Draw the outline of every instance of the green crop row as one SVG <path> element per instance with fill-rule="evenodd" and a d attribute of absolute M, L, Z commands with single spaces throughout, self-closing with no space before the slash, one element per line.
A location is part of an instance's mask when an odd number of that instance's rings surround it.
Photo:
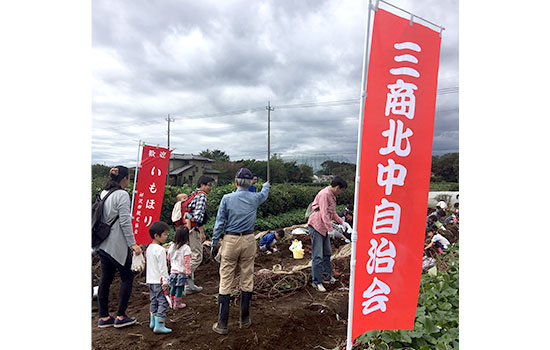
<path fill-rule="evenodd" d="M 422 274 L 414 330 L 369 331 L 357 338 L 353 349 L 417 349 L 422 350 L 443 349 L 459 349 L 459 288 L 458 243 L 454 243 L 441 259 L 446 259 L 447 271 L 439 272 L 434 276 L 427 274 Z"/>
<path fill-rule="evenodd" d="M 326 184 L 307 184 L 286 183 L 282 184 L 272 184 L 268 198 L 258 209 L 257 215 L 256 230 L 268 230 L 280 227 L 284 227 L 305 222 L 303 215 L 308 205 L 312 202 L 319 191 L 328 185 Z M 224 195 L 236 191 L 235 184 L 221 186 L 215 185 L 208 195 L 206 211 L 210 219 L 205 227 L 209 234 L 212 230 L 220 201 Z M 173 207 L 176 202 L 176 195 L 180 193 L 189 194 L 196 189 L 185 185 L 181 187 L 166 186 L 163 197 L 160 220 L 172 224 L 171 215 Z M 353 203 L 354 197 L 353 183 L 337 197 L 337 204 L 342 206 Z M 101 191 L 107 179 L 106 177 L 97 177 L 92 180 L 92 203 L 94 202 L 96 193 Z M 125 190 L 131 195 L 133 186 L 131 182 Z M 262 183 L 257 183 L 258 191 L 262 188 Z"/>
<path fill-rule="evenodd" d="M 459 191 L 459 184 L 456 182 L 447 182 L 444 181 L 440 182 L 430 182 L 429 190 L 432 191 Z"/>
<path fill-rule="evenodd" d="M 265 219 L 270 216 L 275 216 L 295 210 L 304 210 L 314 199 L 316 194 L 327 185 L 325 184 L 320 184 L 316 186 L 290 183 L 283 184 L 275 184 L 271 186 L 268 198 L 258 209 L 257 216 L 261 227 L 265 227 L 261 219 Z M 214 186 L 212 190 L 208 195 L 206 211 L 210 219 L 205 228 L 209 227 L 215 219 L 220 201 L 224 195 L 235 191 L 237 187 L 233 184 L 221 186 Z M 182 187 L 166 186 L 164 194 L 160 220 L 171 223 L 170 217 L 173 207 L 176 202 L 176 194 L 183 193 L 190 194 L 194 189 L 186 185 Z M 337 197 L 337 205 L 343 205 L 353 203 L 354 197 L 354 191 L 353 186 L 350 186 Z M 262 184 L 258 182 L 257 186 L 259 192 Z M 288 214 L 290 217 L 294 214 Z"/>
<path fill-rule="evenodd" d="M 296 209 L 277 215 L 270 215 L 264 218 L 257 218 L 255 224 L 255 230 L 261 231 L 274 230 L 278 229 L 306 223 L 304 215 L 305 213 L 305 207 L 300 209 Z M 215 217 L 204 226 L 205 235 L 209 238 L 212 238 L 213 230 L 215 223 Z M 344 209 L 344 205 L 336 206 L 336 211 L 338 212 Z M 174 234 L 173 229 L 169 233 L 169 237 L 168 241 L 170 241 Z"/>

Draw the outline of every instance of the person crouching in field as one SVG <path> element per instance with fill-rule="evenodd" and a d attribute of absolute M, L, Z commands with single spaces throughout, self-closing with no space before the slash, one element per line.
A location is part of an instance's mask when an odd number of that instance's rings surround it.
<path fill-rule="evenodd" d="M 191 249 L 189 245 L 189 229 L 185 226 L 179 226 L 175 233 L 174 240 L 168 251 L 168 258 L 171 264 L 171 269 L 169 279 L 169 284 L 171 288 L 170 293 L 170 297 L 174 309 L 183 309 L 186 305 L 182 301 L 182 295 L 187 279 L 191 274 L 190 262 L 191 260 Z"/>
<path fill-rule="evenodd" d="M 149 227 L 149 234 L 153 240 L 146 250 L 146 282 L 149 286 L 150 300 L 150 322 L 149 327 L 152 328 L 154 333 L 170 333 L 171 329 L 165 327 L 166 311 L 168 308 L 168 302 L 164 294 L 168 286 L 169 277 L 168 273 L 166 251 L 161 245 L 167 241 L 167 232 L 169 229 L 169 225 L 162 221 L 156 221 Z"/>
<path fill-rule="evenodd" d="M 265 252 L 267 253 L 265 254 L 270 254 L 278 251 L 276 245 L 277 242 L 281 240 L 284 235 L 284 231 L 282 230 L 278 230 L 275 232 L 271 232 L 263 236 L 261 240 L 260 239 L 259 247 L 260 251 Z"/>
<path fill-rule="evenodd" d="M 439 253 L 443 253 L 448 247 L 450 243 L 444 236 L 438 233 L 434 234 L 434 230 L 428 230 L 427 235 L 427 239 L 429 239 L 430 243 L 425 247 L 425 251 L 429 249 L 433 246 L 435 246 L 435 248 Z"/>

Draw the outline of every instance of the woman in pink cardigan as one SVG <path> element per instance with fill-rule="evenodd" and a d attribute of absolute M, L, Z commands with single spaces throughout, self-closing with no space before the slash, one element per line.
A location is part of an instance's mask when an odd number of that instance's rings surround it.
<path fill-rule="evenodd" d="M 347 188 L 347 183 L 343 178 L 336 176 L 332 181 L 330 185 L 318 192 L 312 205 L 312 214 L 309 216 L 307 224 L 312 243 L 312 286 L 317 290 L 321 292 L 327 292 L 322 282 L 333 283 L 336 281 L 332 275 L 332 269 L 330 260 L 332 252 L 328 232 L 332 231 L 331 221 L 341 224 L 345 221 L 336 214 L 336 196 Z M 324 280 L 322 275 L 326 275 Z"/>

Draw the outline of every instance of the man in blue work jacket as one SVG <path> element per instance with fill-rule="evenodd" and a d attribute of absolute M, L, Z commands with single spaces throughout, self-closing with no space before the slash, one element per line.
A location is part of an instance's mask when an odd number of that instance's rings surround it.
<path fill-rule="evenodd" d="M 216 258 L 219 248 L 219 239 L 224 234 L 223 243 L 220 252 L 220 277 L 218 303 L 219 309 L 218 322 L 213 325 L 213 331 L 220 334 L 228 334 L 228 323 L 231 287 L 233 284 L 238 266 L 240 273 L 241 305 L 240 316 L 240 328 L 248 328 L 251 324 L 249 309 L 253 288 L 254 260 L 256 253 L 256 242 L 253 234 L 257 208 L 267 199 L 270 186 L 268 181 L 263 186 L 261 192 L 251 192 L 247 189 L 252 185 L 253 174 L 246 168 L 242 168 L 237 171 L 235 178 L 236 191 L 223 196 L 218 209 L 212 239 L 212 246 L 211 255 Z"/>

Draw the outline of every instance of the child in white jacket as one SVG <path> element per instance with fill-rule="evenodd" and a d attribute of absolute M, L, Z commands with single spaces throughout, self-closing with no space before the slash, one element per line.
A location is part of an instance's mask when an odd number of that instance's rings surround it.
<path fill-rule="evenodd" d="M 166 242 L 169 225 L 162 221 L 156 221 L 149 227 L 149 234 L 153 240 L 146 250 L 146 282 L 149 286 L 150 300 L 150 328 L 153 328 L 153 333 L 170 333 L 171 329 L 165 327 L 166 311 L 168 308 L 168 301 L 164 294 L 168 287 L 169 278 L 167 265 L 166 250 L 160 245 Z"/>
<path fill-rule="evenodd" d="M 170 293 L 170 297 L 174 309 L 183 309 L 186 305 L 182 301 L 183 290 L 188 278 L 191 274 L 190 262 L 191 260 L 191 249 L 189 245 L 189 229 L 183 225 L 178 227 L 175 233 L 174 240 L 168 251 L 168 259 L 170 260 L 171 266 L 169 280 L 169 284 L 171 288 Z"/>

